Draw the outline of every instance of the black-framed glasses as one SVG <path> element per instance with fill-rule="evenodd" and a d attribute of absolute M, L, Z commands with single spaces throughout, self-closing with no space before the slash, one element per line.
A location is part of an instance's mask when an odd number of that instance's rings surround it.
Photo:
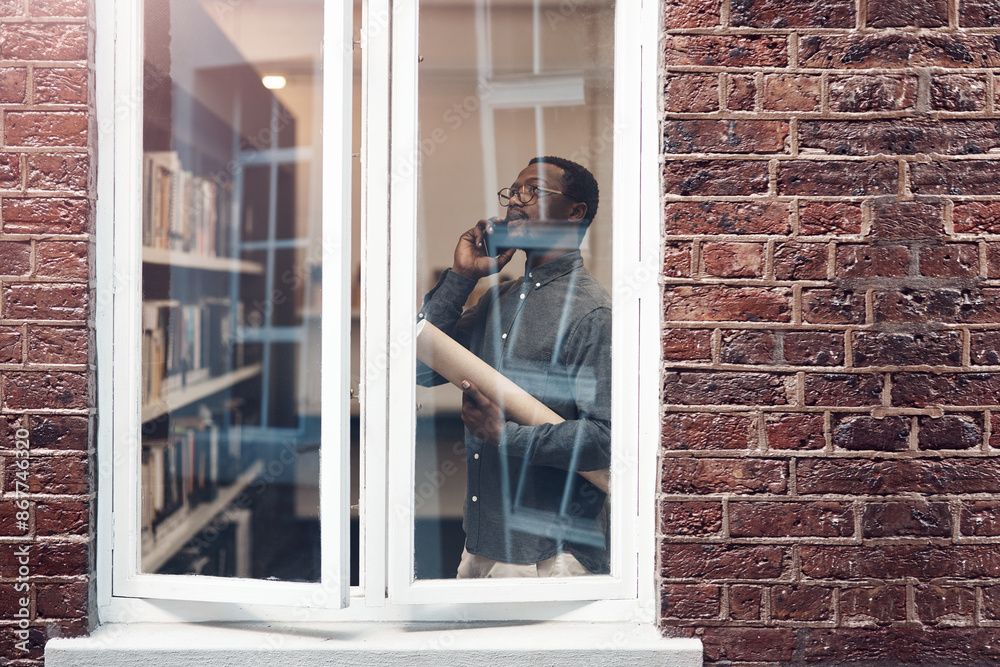
<path fill-rule="evenodd" d="M 499 202 L 504 207 L 508 206 L 511 199 L 517 197 L 523 205 L 529 205 L 538 197 L 540 192 L 565 195 L 566 193 L 552 189 L 531 185 L 525 185 L 519 189 L 509 188 L 503 188 L 497 193 Z"/>

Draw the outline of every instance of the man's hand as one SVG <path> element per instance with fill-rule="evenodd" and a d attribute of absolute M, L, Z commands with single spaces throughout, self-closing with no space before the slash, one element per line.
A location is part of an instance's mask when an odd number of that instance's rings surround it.
<path fill-rule="evenodd" d="M 486 245 L 484 237 L 488 229 L 497 224 L 503 224 L 503 219 L 496 217 L 486 220 L 480 220 L 476 225 L 461 236 L 455 250 L 452 271 L 464 277 L 476 280 L 500 271 L 512 259 L 517 249 L 508 249 L 501 253 L 495 258 L 487 256 Z"/>
<path fill-rule="evenodd" d="M 465 380 L 462 384 L 463 394 L 462 419 L 471 434 L 495 446 L 499 445 L 506 418 L 500 407 L 483 394 L 479 390 L 472 382 Z"/>

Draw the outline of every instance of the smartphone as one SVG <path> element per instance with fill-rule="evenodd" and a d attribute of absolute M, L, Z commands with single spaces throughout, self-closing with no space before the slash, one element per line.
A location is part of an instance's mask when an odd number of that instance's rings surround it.
<path fill-rule="evenodd" d="M 502 252 L 509 247 L 509 236 L 506 224 L 493 224 L 483 236 L 486 255 L 490 257 L 496 257 Z"/>

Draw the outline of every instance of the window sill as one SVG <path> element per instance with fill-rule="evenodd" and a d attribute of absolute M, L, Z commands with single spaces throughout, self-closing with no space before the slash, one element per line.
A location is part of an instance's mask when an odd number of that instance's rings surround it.
<path fill-rule="evenodd" d="M 557 666 L 601 665 L 647 667 L 701 667 L 702 651 L 700 639 L 662 638 L 655 627 L 631 623 L 548 623 L 498 625 L 365 623 L 279 625 L 271 624 L 106 624 L 86 638 L 50 640 L 45 649 L 45 667 L 204 667 L 208 665 L 233 664 L 251 667 L 279 664 L 285 667 L 336 665 L 369 665 L 383 667 L 454 664 L 500 667 L 539 664 Z"/>

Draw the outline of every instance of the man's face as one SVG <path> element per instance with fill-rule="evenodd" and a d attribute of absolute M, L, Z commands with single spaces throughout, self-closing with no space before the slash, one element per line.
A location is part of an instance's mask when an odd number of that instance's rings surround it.
<path fill-rule="evenodd" d="M 519 196 L 510 199 L 505 220 L 510 246 L 526 250 L 553 247 L 565 242 L 560 237 L 572 237 L 572 244 L 578 244 L 578 230 L 586 210 L 586 205 L 575 201 L 566 195 L 540 190 L 534 200 L 526 205 Z M 562 179 L 563 171 L 559 166 L 543 163 L 534 163 L 522 170 L 510 188 L 521 192 L 527 185 L 562 192 L 564 188 Z"/>

